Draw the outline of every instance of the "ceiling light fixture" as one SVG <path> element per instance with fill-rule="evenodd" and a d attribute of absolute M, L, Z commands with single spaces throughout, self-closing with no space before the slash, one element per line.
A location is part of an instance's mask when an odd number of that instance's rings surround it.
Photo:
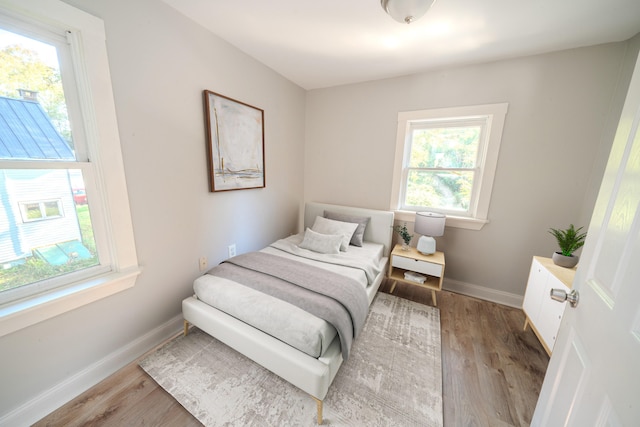
<path fill-rule="evenodd" d="M 436 0 L 381 0 L 381 5 L 385 12 L 391 16 L 397 22 L 409 24 L 415 21 L 423 16 L 433 4 Z"/>

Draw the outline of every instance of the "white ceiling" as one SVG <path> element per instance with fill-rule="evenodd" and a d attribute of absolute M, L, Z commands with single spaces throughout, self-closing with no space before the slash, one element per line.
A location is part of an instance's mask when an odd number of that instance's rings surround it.
<path fill-rule="evenodd" d="M 449 66 L 484 62 L 629 39 L 640 31 L 640 0 L 438 0 L 423 18 L 409 25 L 397 23 L 383 11 L 378 0 L 163 0 L 168 4 L 230 43 L 305 89 L 313 89 L 404 75 Z"/>

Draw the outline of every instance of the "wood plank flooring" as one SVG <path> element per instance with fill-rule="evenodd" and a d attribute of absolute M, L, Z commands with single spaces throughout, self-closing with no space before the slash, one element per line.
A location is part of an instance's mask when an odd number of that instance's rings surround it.
<path fill-rule="evenodd" d="M 524 314 L 519 310 L 449 292 L 438 292 L 438 305 L 441 310 L 444 426 L 526 426 L 530 423 L 549 359 L 531 329 L 523 332 Z M 199 422 L 151 379 L 136 363 L 132 363 L 38 422 L 34 426 L 187 426 L 201 426 Z M 399 283 L 393 294 L 425 304 L 431 304 L 431 294 L 428 290 Z M 390 282 L 382 284 L 381 291 L 386 292 L 390 289 Z"/>

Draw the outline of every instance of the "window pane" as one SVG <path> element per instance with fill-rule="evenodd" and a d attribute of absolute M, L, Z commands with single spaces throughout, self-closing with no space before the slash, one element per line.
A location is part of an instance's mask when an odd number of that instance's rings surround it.
<path fill-rule="evenodd" d="M 5 169 L 0 171 L 0 202 L 4 209 L 0 209 L 0 292 L 99 265 L 88 206 L 86 203 L 75 203 L 74 191 L 81 190 L 84 196 L 84 183 L 80 169 Z M 24 209 L 27 219 L 23 219 L 21 209 Z"/>
<path fill-rule="evenodd" d="M 45 216 L 48 217 L 60 216 L 61 214 L 59 207 L 58 201 L 55 201 L 51 202 L 46 202 L 44 203 L 45 209 Z"/>
<path fill-rule="evenodd" d="M 0 29 L 0 117 L 4 124 L 0 129 L 0 159 L 74 160 L 73 143 L 58 59 L 56 46 Z"/>
<path fill-rule="evenodd" d="M 474 168 L 476 164 L 478 147 L 481 131 L 481 126 L 470 126 L 466 127 L 446 127 L 419 129 L 413 130 L 410 160 L 409 166 L 413 168 Z"/>
<path fill-rule="evenodd" d="M 32 220 L 42 218 L 42 214 L 39 203 L 29 203 L 25 205 L 26 217 L 28 220 Z"/>
<path fill-rule="evenodd" d="M 406 192 L 405 197 L 405 205 L 437 208 L 445 210 L 456 211 L 467 211 L 470 206 L 472 188 L 474 175 L 474 171 L 450 171 L 452 170 L 438 171 L 410 170 L 408 175 Z"/>

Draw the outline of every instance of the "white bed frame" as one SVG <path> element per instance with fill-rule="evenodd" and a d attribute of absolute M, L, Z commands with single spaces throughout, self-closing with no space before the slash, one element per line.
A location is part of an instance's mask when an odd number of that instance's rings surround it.
<path fill-rule="evenodd" d="M 334 378 L 343 361 L 340 346 L 339 336 L 335 338 L 323 356 L 314 358 L 251 326 L 208 305 L 193 297 L 183 300 L 184 334 L 188 333 L 189 323 L 194 325 L 312 396 L 317 404 L 317 423 L 322 424 L 323 401 Z M 370 217 L 363 240 L 383 244 L 385 260 L 382 270 L 372 285 L 366 288 L 370 305 L 386 273 L 386 265 L 391 247 L 392 231 L 394 216 L 393 212 L 356 208 L 327 204 L 310 202 L 305 204 L 303 229 L 313 226 L 316 216 L 323 216 L 324 209 L 347 214 Z"/>

